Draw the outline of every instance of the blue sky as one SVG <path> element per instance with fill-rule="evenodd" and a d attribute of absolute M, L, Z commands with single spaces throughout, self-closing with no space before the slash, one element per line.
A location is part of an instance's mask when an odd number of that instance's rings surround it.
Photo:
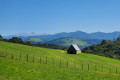
<path fill-rule="evenodd" d="M 61 32 L 71 32 L 80 30 L 81 31 L 88 32 L 88 33 L 100 31 L 103 32 L 107 32 L 120 31 L 120 0 L 0 0 L 0 34 L 4 35 L 8 35 L 18 33 L 29 33 L 33 32 L 38 33 L 48 33 L 53 34 Z"/>

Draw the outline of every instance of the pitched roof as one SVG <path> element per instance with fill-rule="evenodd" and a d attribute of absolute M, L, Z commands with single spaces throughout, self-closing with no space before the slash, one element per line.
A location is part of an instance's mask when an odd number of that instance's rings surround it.
<path fill-rule="evenodd" d="M 75 49 L 76 50 L 80 50 L 78 46 L 76 44 L 72 44 L 72 45 Z"/>

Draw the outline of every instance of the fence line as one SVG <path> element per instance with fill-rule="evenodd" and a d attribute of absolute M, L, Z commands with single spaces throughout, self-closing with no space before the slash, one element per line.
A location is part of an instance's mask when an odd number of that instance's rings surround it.
<path fill-rule="evenodd" d="M 95 67 L 94 65 L 92 69 L 90 65 L 91 64 L 88 64 L 84 65 L 86 64 L 81 64 L 81 66 L 77 67 L 75 63 L 74 62 L 73 67 L 74 69 L 78 69 L 90 71 L 96 71 L 103 72 L 110 73 L 120 74 L 118 71 L 118 68 L 117 67 L 113 68 L 115 69 L 114 73 L 113 71 L 110 70 L 112 70 L 111 67 L 109 67 L 108 72 L 106 71 L 105 70 L 103 65 L 101 66 L 102 70 L 103 71 L 99 70 L 99 66 L 95 65 Z M 72 66 L 70 66 L 68 61 L 64 63 L 64 61 L 62 64 L 62 59 L 60 59 L 59 62 L 59 66 L 61 67 L 65 67 L 65 65 L 68 69 L 68 67 L 72 68 Z M 49 60 L 52 60 L 52 63 L 50 64 L 55 65 L 55 59 L 54 58 L 52 59 L 49 58 Z M 7 57 L 5 58 L 9 57 L 7 53 L 7 50 L 5 50 L 5 55 L 0 57 Z M 45 64 L 49 64 L 48 59 L 48 57 L 45 57 Z M 30 61 L 29 58 L 30 60 L 28 53 L 26 55 L 26 61 Z M 30 59 L 34 62 L 36 62 L 35 59 L 34 53 L 32 56 L 32 59 Z M 44 63 L 44 58 L 42 62 L 42 58 L 40 55 L 40 62 L 38 63 Z M 11 55 L 11 59 L 16 59 L 14 56 L 13 52 Z M 19 60 L 23 59 L 22 58 L 21 52 L 19 55 Z M 86 66 L 88 67 L 85 67 Z M 80 67 L 82 68 L 79 68 Z"/>

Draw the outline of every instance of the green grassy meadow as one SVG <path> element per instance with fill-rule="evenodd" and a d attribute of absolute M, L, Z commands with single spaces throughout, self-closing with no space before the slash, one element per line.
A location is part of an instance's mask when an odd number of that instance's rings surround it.
<path fill-rule="evenodd" d="M 0 80 L 119 80 L 120 78 L 120 61 L 118 60 L 108 58 L 95 55 L 82 53 L 77 55 L 69 54 L 66 53 L 66 51 L 61 50 L 44 48 L 29 46 L 24 45 L 5 42 L 0 41 L 0 56 L 1 54 L 0 61 Z M 27 53 L 28 55 L 28 61 L 26 61 L 27 59 Z M 33 54 L 34 56 L 34 62 L 33 59 Z M 21 55 L 21 60 L 20 57 L 20 53 Z M 13 54 L 13 59 L 11 59 L 12 57 Z M 47 58 L 47 63 L 46 60 L 46 56 Z M 41 61 L 40 59 L 41 56 Z M 117 73 L 116 71 L 117 68 Z"/>

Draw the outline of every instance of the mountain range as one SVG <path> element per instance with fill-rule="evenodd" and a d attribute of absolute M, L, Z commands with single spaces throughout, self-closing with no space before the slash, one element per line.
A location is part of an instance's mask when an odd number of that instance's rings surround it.
<path fill-rule="evenodd" d="M 60 38 L 70 37 L 80 39 L 102 39 L 111 40 L 116 39 L 119 35 L 120 37 L 120 32 L 117 31 L 109 33 L 101 32 L 88 33 L 80 31 L 76 31 L 74 32 L 68 32 L 70 33 L 65 32 L 54 34 L 53 35 L 49 34 L 39 34 L 33 33 L 29 34 L 25 33 L 13 34 L 15 35 L 3 36 L 6 38 L 16 37 L 20 37 L 24 39 L 25 40 L 24 38 L 28 39 L 27 38 L 32 36 L 33 37 L 39 38 L 40 39 L 44 41 L 48 41 Z"/>
<path fill-rule="evenodd" d="M 24 34 L 11 35 L 4 38 L 18 37 L 25 41 L 27 40 L 32 42 L 35 43 L 40 43 L 38 42 L 43 43 L 57 44 L 60 45 L 69 46 L 71 44 L 76 44 L 76 41 L 78 45 L 83 47 L 94 44 L 100 43 L 103 39 L 110 40 L 116 39 L 119 35 L 120 37 L 120 32 L 114 31 L 116 32 L 108 33 L 100 32 L 88 33 L 80 31 L 74 31 L 76 32 L 71 32 L 67 33 L 67 32 L 58 33 L 53 35 L 49 34 L 37 34 L 33 33 L 29 34 L 22 33 Z M 83 44 L 85 45 L 82 45 Z"/>

